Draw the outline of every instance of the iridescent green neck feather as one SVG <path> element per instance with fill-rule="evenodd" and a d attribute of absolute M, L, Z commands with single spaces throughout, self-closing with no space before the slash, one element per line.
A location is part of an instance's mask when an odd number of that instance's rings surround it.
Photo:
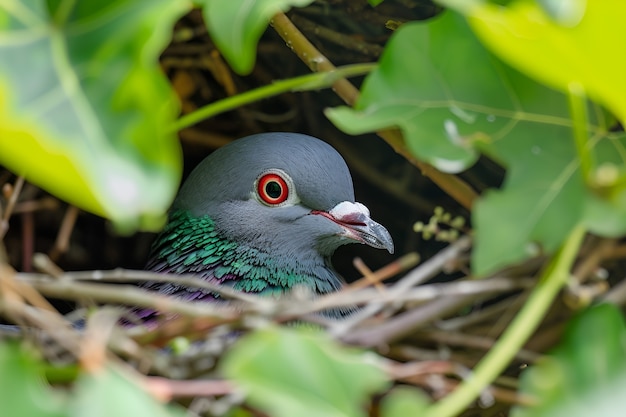
<path fill-rule="evenodd" d="M 299 262 L 295 260 L 278 260 L 274 258 L 267 247 L 256 247 L 250 242 L 235 242 L 225 237 L 216 227 L 214 221 L 207 215 L 196 218 L 187 211 L 179 209 L 171 212 L 168 224 L 154 243 L 151 256 L 146 269 L 161 272 L 180 274 L 191 273 L 211 282 L 229 286 L 242 292 L 269 295 L 279 295 L 287 292 L 297 286 L 304 286 L 316 293 L 325 293 L 335 291 L 341 287 L 341 281 L 330 265 L 329 260 L 322 259 L 318 262 Z M 201 299 L 215 296 L 195 289 L 186 289 L 172 284 L 152 285 L 150 287 L 164 293 L 180 295 L 190 299 Z"/>

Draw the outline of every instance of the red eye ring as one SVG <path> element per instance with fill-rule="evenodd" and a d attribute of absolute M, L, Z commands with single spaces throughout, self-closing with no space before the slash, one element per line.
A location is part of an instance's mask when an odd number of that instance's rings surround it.
<path fill-rule="evenodd" d="M 257 192 L 262 201 L 269 205 L 277 205 L 286 201 L 289 195 L 289 188 L 287 182 L 279 175 L 275 173 L 269 173 L 260 177 L 257 182 Z"/>

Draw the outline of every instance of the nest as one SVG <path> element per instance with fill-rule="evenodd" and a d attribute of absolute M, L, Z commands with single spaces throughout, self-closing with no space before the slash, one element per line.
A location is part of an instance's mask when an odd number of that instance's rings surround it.
<path fill-rule="evenodd" d="M 340 250 L 333 261 L 350 283 L 341 291 L 318 298 L 299 290 L 280 300 L 265 299 L 198 282 L 193 276 L 168 276 L 141 271 L 153 234 L 118 236 L 105 221 L 71 207 L 8 172 L 0 171 L 3 188 L 0 258 L 0 313 L 6 324 L 0 332 L 2 338 L 22 340 L 34 346 L 48 362 L 57 366 L 78 363 L 86 369 L 95 369 L 110 361 L 121 363 L 156 397 L 177 400 L 199 415 L 218 415 L 243 401 L 235 386 L 215 371 L 221 357 L 241 335 L 267 326 L 312 323 L 341 344 L 372 350 L 386 359 L 384 369 L 394 383 L 418 386 L 435 399 L 446 396 L 465 379 L 506 330 L 540 280 L 548 259 L 542 255 L 478 281 L 470 275 L 471 226 L 450 219 L 470 217 L 467 205 L 441 191 L 415 167 L 375 137 L 365 137 L 357 143 L 336 131 L 322 116 L 322 109 L 342 102 L 331 92 L 287 94 L 229 112 L 180 132 L 187 172 L 212 150 L 238 137 L 263 131 L 301 131 L 327 140 L 340 151 L 353 171 L 358 199 L 367 203 L 376 219 L 391 230 L 400 258 L 355 246 Z M 517 392 L 520 370 L 532 364 L 559 341 L 565 324 L 579 308 L 599 299 L 622 305 L 626 297 L 625 281 L 605 277 L 623 277 L 625 247 L 616 240 L 588 237 L 578 258 L 572 283 L 546 314 L 538 330 L 515 355 L 507 370 L 482 395 L 478 405 L 463 415 L 506 415 L 511 405 L 532 402 Z M 307 71 L 276 33 L 269 29 L 260 42 L 258 63 L 250 77 L 234 76 L 209 39 L 199 13 L 194 12 L 180 20 L 172 44 L 163 54 L 161 62 L 181 100 L 183 114 L 224 97 Z M 335 0 L 292 11 L 289 17 L 328 59 L 337 65 L 377 60 L 390 33 L 385 24 L 432 16 L 438 8 L 422 2 L 385 2 L 376 9 L 366 8 L 366 2 Z M 170 281 L 218 293 L 230 303 L 214 304 L 185 302 L 140 290 L 135 284 L 146 281 Z M 501 184 L 504 171 L 488 160 L 482 160 L 460 178 L 477 190 Z M 132 325 L 131 307 L 152 308 L 164 316 L 157 326 Z M 321 313 L 328 308 L 359 306 L 355 312 L 342 320 L 328 319 Z M 376 416 L 375 405 L 368 412 Z"/>

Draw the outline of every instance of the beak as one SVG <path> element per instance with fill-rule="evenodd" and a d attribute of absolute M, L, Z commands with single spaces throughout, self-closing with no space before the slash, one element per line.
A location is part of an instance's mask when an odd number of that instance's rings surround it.
<path fill-rule="evenodd" d="M 343 231 L 341 235 L 361 243 L 380 249 L 387 249 L 389 253 L 394 254 L 394 245 L 391 236 L 385 227 L 371 219 L 369 211 L 366 206 L 360 203 L 353 203 L 345 201 L 332 208 L 329 212 L 323 211 L 313 211 L 312 214 L 324 216 L 342 227 Z"/>

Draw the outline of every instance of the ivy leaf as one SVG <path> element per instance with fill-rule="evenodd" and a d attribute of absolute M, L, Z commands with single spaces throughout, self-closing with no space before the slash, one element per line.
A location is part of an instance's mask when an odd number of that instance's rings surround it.
<path fill-rule="evenodd" d="M 158 56 L 170 38 L 173 24 L 186 8 L 183 1 L 155 0 L 129 0 L 74 2 L 35 0 L 5 0 L 0 5 L 0 92 L 0 163 L 62 199 L 89 211 L 113 219 L 118 225 L 134 227 L 140 222 L 152 222 L 166 210 L 174 195 L 181 172 L 180 149 L 174 134 L 167 130 L 177 115 L 177 106 L 172 90 L 158 66 Z"/>
<path fill-rule="evenodd" d="M 14 416 L 61 417 L 66 417 L 64 410 L 66 397 L 59 392 L 54 392 L 42 379 L 40 372 L 40 365 L 34 353 L 25 346 L 21 347 L 16 343 L 6 342 L 0 343 L 0 385 L 0 400 L 3 415 Z"/>
<path fill-rule="evenodd" d="M 474 207 L 472 215 L 476 233 L 476 245 L 472 254 L 472 268 L 476 274 L 485 274 L 543 251 L 554 251 L 575 225 L 583 221 L 592 231 L 604 234 L 619 235 L 626 231 L 624 191 L 616 188 L 611 196 L 603 196 L 586 186 L 579 171 L 578 155 L 574 144 L 567 100 L 563 94 L 539 84 L 500 62 L 484 48 L 461 16 L 451 12 L 446 12 L 426 23 L 417 22 L 404 24 L 388 42 L 377 69 L 366 78 L 355 110 L 344 107 L 327 110 L 326 114 L 340 129 L 352 134 L 395 127 L 399 127 L 411 152 L 417 157 L 432 164 L 442 171 L 457 172 L 470 166 L 481 151 L 507 167 L 507 176 L 502 189 L 487 192 Z M 622 133 L 609 133 L 613 119 L 597 106 L 590 103 L 588 132 L 595 156 L 596 168 L 608 163 L 622 173 L 626 157 L 626 136 Z"/>
<path fill-rule="evenodd" d="M 68 408 L 70 417 L 81 417 L 85 416 L 98 417 L 105 417 L 109 416 L 122 417 L 148 416 L 155 417 L 183 417 L 188 414 L 181 407 L 168 406 L 160 403 L 118 369 L 110 365 L 94 372 L 82 374 L 77 381 L 71 403 Z"/>
<path fill-rule="evenodd" d="M 248 335 L 238 342 L 222 361 L 224 374 L 236 382 L 247 394 L 250 404 L 264 410 L 271 415 L 279 417 L 312 417 L 322 415 L 332 417 L 365 416 L 364 407 L 369 395 L 384 388 L 387 383 L 386 377 L 380 368 L 373 363 L 367 354 L 339 347 L 325 335 L 305 329 L 268 328 Z"/>
<path fill-rule="evenodd" d="M 580 0 L 558 1 L 543 1 L 517 0 L 504 7 L 487 2 L 477 2 L 474 7 L 463 7 L 473 29 L 483 42 L 502 59 L 529 75 L 555 88 L 565 91 L 573 84 L 581 84 L 590 97 L 609 108 L 618 115 L 622 121 L 626 121 L 626 78 L 626 55 L 614 53 L 623 47 L 623 41 L 626 37 L 626 3 L 622 1 L 592 1 Z"/>
<path fill-rule="evenodd" d="M 49 387 L 43 379 L 42 373 L 43 363 L 25 344 L 0 343 L 0 404 L 2 404 L 2 415 L 14 416 L 61 417 L 103 416 L 130 417 L 142 416 L 163 417 L 182 417 L 187 414 L 179 407 L 168 406 L 160 403 L 122 372 L 113 366 L 106 366 L 94 372 L 87 373 L 83 372 L 75 382 L 69 396 L 67 392 Z"/>
<path fill-rule="evenodd" d="M 380 415 L 383 417 L 397 417 L 416 416 L 423 415 L 430 403 L 429 397 L 422 390 L 409 386 L 396 386 L 389 393 L 384 396 L 381 402 L 381 411 Z"/>
<path fill-rule="evenodd" d="M 605 417 L 617 417 L 623 415 L 623 411 L 626 407 L 626 400 L 623 394 L 626 389 L 626 325 L 619 309 L 609 304 L 603 304 L 587 310 L 570 324 L 560 345 L 553 353 L 524 372 L 521 378 L 521 392 L 534 398 L 537 404 L 529 407 L 516 407 L 512 412 L 512 417 L 582 417 L 592 415 L 599 415 Z"/>
<path fill-rule="evenodd" d="M 203 14 L 209 33 L 220 51 L 233 69 L 240 74 L 249 74 L 254 67 L 257 43 L 265 30 L 272 16 L 281 11 L 287 11 L 291 6 L 302 7 L 310 4 L 313 0 L 257 0 L 253 1 L 243 0 L 198 0 L 199 4 L 203 5 Z"/>

